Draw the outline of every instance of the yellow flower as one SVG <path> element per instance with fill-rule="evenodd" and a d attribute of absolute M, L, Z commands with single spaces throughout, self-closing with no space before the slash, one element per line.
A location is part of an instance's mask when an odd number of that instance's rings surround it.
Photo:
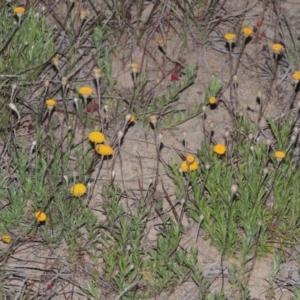
<path fill-rule="evenodd" d="M 90 87 L 84 86 L 80 88 L 79 87 L 78 93 L 84 97 L 90 96 L 93 92 L 93 89 Z"/>
<path fill-rule="evenodd" d="M 186 161 L 187 163 L 191 164 L 195 161 L 195 157 L 193 155 L 189 154 L 188 156 L 187 154 Z"/>
<path fill-rule="evenodd" d="M 139 65 L 137 62 L 133 62 L 131 65 L 132 71 L 133 73 L 137 73 Z"/>
<path fill-rule="evenodd" d="M 80 19 L 83 21 L 87 15 L 88 14 L 86 10 L 81 10 L 80 13 Z"/>
<path fill-rule="evenodd" d="M 3 235 L 2 238 L 2 242 L 8 244 L 11 242 L 11 237 L 8 235 Z"/>
<path fill-rule="evenodd" d="M 276 43 L 272 45 L 272 49 L 275 54 L 278 54 L 282 51 L 283 47 L 281 44 L 277 43 Z"/>
<path fill-rule="evenodd" d="M 95 149 L 97 153 L 103 156 L 109 156 L 113 154 L 113 148 L 111 146 L 103 144 L 99 144 L 95 146 Z"/>
<path fill-rule="evenodd" d="M 217 100 L 215 96 L 213 96 L 209 98 L 209 103 L 212 105 L 216 104 Z"/>
<path fill-rule="evenodd" d="M 14 9 L 14 13 L 19 17 L 20 17 L 24 14 L 25 10 L 25 8 L 20 6 L 15 8 Z"/>
<path fill-rule="evenodd" d="M 213 147 L 215 148 L 213 149 L 215 153 L 220 154 L 218 155 L 223 155 L 226 151 L 226 146 L 223 144 L 217 144 Z"/>
<path fill-rule="evenodd" d="M 87 190 L 86 186 L 84 184 L 80 183 L 76 183 L 75 185 L 71 187 L 70 192 L 73 196 L 78 197 L 79 197 L 85 194 Z"/>
<path fill-rule="evenodd" d="M 52 58 L 52 62 L 57 68 L 59 60 L 58 56 L 56 56 Z"/>
<path fill-rule="evenodd" d="M 158 43 L 160 46 L 164 44 L 164 39 L 162 38 L 161 37 L 158 41 Z"/>
<path fill-rule="evenodd" d="M 224 35 L 225 40 L 230 44 L 233 43 L 236 38 L 236 34 L 232 33 L 228 33 Z"/>
<path fill-rule="evenodd" d="M 47 217 L 45 213 L 40 211 L 37 211 L 35 214 L 35 218 L 36 218 L 38 222 L 42 222 L 46 221 Z"/>
<path fill-rule="evenodd" d="M 105 137 L 103 133 L 96 131 L 92 132 L 91 132 L 88 137 L 89 137 L 89 140 L 94 143 L 102 143 L 104 141 Z"/>
<path fill-rule="evenodd" d="M 275 151 L 274 155 L 278 162 L 279 161 L 280 161 L 285 158 L 286 154 L 285 156 L 285 152 L 281 151 Z"/>
<path fill-rule="evenodd" d="M 245 37 L 251 36 L 253 32 L 253 30 L 252 29 L 248 27 L 244 27 L 243 29 L 243 33 Z"/>
<path fill-rule="evenodd" d="M 151 115 L 149 118 L 151 123 L 154 124 L 157 122 L 157 115 Z"/>
<path fill-rule="evenodd" d="M 56 105 L 56 101 L 53 99 L 47 99 L 45 102 L 49 109 L 49 107 L 54 107 Z"/>
<path fill-rule="evenodd" d="M 183 172 L 187 172 L 197 170 L 198 168 L 198 163 L 195 161 L 191 163 L 187 162 L 187 160 L 186 160 L 182 162 L 180 166 L 180 167 Z"/>
<path fill-rule="evenodd" d="M 129 123 L 131 123 L 135 122 L 135 118 L 132 114 L 129 120 Z"/>
<path fill-rule="evenodd" d="M 300 71 L 295 71 L 292 75 L 292 77 L 295 83 L 297 84 L 300 79 Z"/>

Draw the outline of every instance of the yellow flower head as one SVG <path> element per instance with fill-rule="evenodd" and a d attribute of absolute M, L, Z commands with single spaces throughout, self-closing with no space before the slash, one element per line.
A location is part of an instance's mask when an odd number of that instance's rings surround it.
<path fill-rule="evenodd" d="M 282 50 L 283 49 L 283 45 L 279 44 L 280 43 L 276 43 L 272 45 L 272 49 L 275 54 L 279 54 Z"/>
<path fill-rule="evenodd" d="M 285 156 L 285 152 L 281 151 L 275 151 L 274 155 L 277 160 L 280 161 L 285 158 L 286 154 Z"/>
<path fill-rule="evenodd" d="M 91 87 L 83 86 L 84 87 L 80 87 L 78 91 L 78 93 L 84 97 L 90 96 L 93 92 L 93 89 Z"/>
<path fill-rule="evenodd" d="M 113 148 L 111 146 L 103 144 L 99 144 L 95 146 L 95 149 L 97 153 L 103 156 L 109 156 L 113 154 Z"/>
<path fill-rule="evenodd" d="M 59 58 L 60 57 L 56 56 L 52 58 L 52 63 L 56 66 L 58 66 Z"/>
<path fill-rule="evenodd" d="M 236 38 L 236 34 L 232 33 L 228 33 L 224 35 L 224 37 L 227 42 L 231 44 L 232 43 L 233 43 Z"/>
<path fill-rule="evenodd" d="M 198 168 L 198 163 L 195 161 L 194 161 L 191 163 L 187 162 L 187 160 L 186 160 L 182 162 L 180 166 L 180 167 L 183 172 L 187 172 L 197 170 Z"/>
<path fill-rule="evenodd" d="M 88 137 L 89 137 L 89 140 L 94 143 L 102 143 L 104 141 L 105 137 L 103 133 L 96 131 L 92 132 L 91 132 Z"/>
<path fill-rule="evenodd" d="M 137 62 L 133 62 L 131 65 L 132 71 L 133 73 L 137 73 L 139 65 Z"/>
<path fill-rule="evenodd" d="M 24 14 L 25 10 L 25 8 L 21 6 L 17 7 L 14 8 L 14 13 L 19 17 L 20 17 Z"/>
<path fill-rule="evenodd" d="M 76 183 L 75 185 L 71 187 L 70 192 L 73 196 L 78 197 L 80 197 L 86 193 L 87 189 L 85 185 L 81 183 Z"/>
<path fill-rule="evenodd" d="M 8 235 L 3 235 L 2 238 L 2 242 L 8 244 L 11 242 L 11 237 Z"/>
<path fill-rule="evenodd" d="M 252 29 L 248 27 L 244 27 L 243 29 L 243 33 L 245 37 L 251 36 L 253 32 L 253 30 Z"/>
<path fill-rule="evenodd" d="M 209 103 L 212 105 L 216 104 L 217 100 L 215 96 L 213 96 L 209 98 Z"/>
<path fill-rule="evenodd" d="M 56 105 L 56 101 L 53 99 L 47 99 L 45 102 L 49 109 L 49 107 L 54 107 Z"/>
<path fill-rule="evenodd" d="M 135 122 L 135 118 L 132 114 L 128 122 L 130 123 L 134 123 Z"/>
<path fill-rule="evenodd" d="M 189 154 L 188 156 L 187 154 L 186 161 L 188 164 L 192 164 L 195 160 L 195 157 L 193 155 Z"/>
<path fill-rule="evenodd" d="M 149 118 L 151 123 L 154 124 L 157 122 L 157 115 L 151 115 Z"/>
<path fill-rule="evenodd" d="M 164 43 L 164 40 L 165 39 L 161 38 L 158 40 L 158 43 L 161 47 Z"/>
<path fill-rule="evenodd" d="M 46 221 L 47 217 L 45 213 L 40 211 L 38 211 L 35 213 L 35 217 L 38 222 L 42 222 Z"/>
<path fill-rule="evenodd" d="M 80 13 L 80 19 L 83 20 L 84 20 L 87 15 L 88 14 L 86 10 L 81 10 Z"/>
<path fill-rule="evenodd" d="M 215 148 L 213 149 L 215 153 L 220 154 L 218 155 L 223 155 L 226 151 L 226 146 L 223 144 L 217 144 L 213 147 Z"/>
<path fill-rule="evenodd" d="M 300 79 L 300 71 L 295 71 L 292 75 L 292 77 L 295 83 L 299 83 L 298 82 Z"/>

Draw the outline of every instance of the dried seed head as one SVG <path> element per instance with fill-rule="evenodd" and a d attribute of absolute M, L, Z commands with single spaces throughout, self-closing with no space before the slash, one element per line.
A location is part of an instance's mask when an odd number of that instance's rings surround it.
<path fill-rule="evenodd" d="M 158 136 L 158 140 L 160 144 L 161 143 L 163 139 L 163 134 L 160 132 Z"/>
<path fill-rule="evenodd" d="M 93 70 L 94 76 L 97 80 L 100 78 L 101 74 L 101 70 L 97 67 L 96 66 Z"/>
<path fill-rule="evenodd" d="M 165 45 L 164 44 L 164 39 L 162 38 L 161 37 L 158 41 L 158 45 L 161 46 Z"/>
<path fill-rule="evenodd" d="M 149 118 L 151 123 L 152 123 L 155 128 L 157 121 L 157 115 L 151 115 Z"/>
<path fill-rule="evenodd" d="M 232 184 L 231 189 L 232 196 L 233 195 L 235 195 L 238 189 L 238 185 L 236 184 Z"/>
<path fill-rule="evenodd" d="M 80 18 L 82 22 L 87 16 L 88 14 L 89 13 L 85 10 L 81 10 L 80 13 Z"/>
<path fill-rule="evenodd" d="M 14 82 L 11 86 L 12 88 L 12 93 L 14 93 L 15 89 L 16 91 L 17 86 L 16 82 L 15 84 Z"/>
<path fill-rule="evenodd" d="M 138 71 L 139 64 L 137 62 L 133 62 L 131 65 L 132 71 L 132 73 L 136 74 Z"/>
<path fill-rule="evenodd" d="M 227 139 L 228 138 L 230 137 L 230 133 L 228 128 L 226 128 L 225 131 L 224 135 Z"/>
<path fill-rule="evenodd" d="M 61 83 L 64 88 L 67 84 L 68 82 L 68 77 L 64 76 L 63 75 L 61 82 Z"/>
<path fill-rule="evenodd" d="M 63 176 L 63 177 L 67 185 L 69 184 L 68 176 L 66 175 Z"/>
<path fill-rule="evenodd" d="M 44 82 L 45 89 L 46 88 L 48 88 L 50 84 L 49 78 L 48 80 L 47 78 Z"/>
<path fill-rule="evenodd" d="M 124 135 L 123 131 L 119 130 L 117 134 L 118 136 L 118 141 L 120 145 L 121 140 Z"/>
<path fill-rule="evenodd" d="M 10 103 L 7 105 L 11 108 L 10 109 L 18 113 L 18 111 L 16 105 L 12 103 Z"/>
<path fill-rule="evenodd" d="M 58 56 L 56 56 L 52 58 L 52 62 L 57 68 L 58 66 L 59 60 Z"/>
<path fill-rule="evenodd" d="M 131 114 L 126 114 L 125 119 L 126 124 L 128 121 L 129 123 L 130 117 L 131 119 Z"/>

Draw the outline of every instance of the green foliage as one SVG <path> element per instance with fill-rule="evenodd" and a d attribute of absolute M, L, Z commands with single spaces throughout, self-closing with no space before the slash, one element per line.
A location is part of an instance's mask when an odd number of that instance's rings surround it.
<path fill-rule="evenodd" d="M 170 292 L 191 278 L 197 287 L 197 299 L 229 299 L 223 287 L 224 280 L 231 285 L 231 297 L 238 299 L 250 299 L 249 280 L 253 267 L 259 256 L 275 252 L 274 248 L 299 244 L 300 191 L 297 187 L 300 180 L 298 145 L 298 127 L 299 111 L 292 110 L 279 119 L 265 116 L 265 102 L 271 101 L 274 85 L 279 90 L 281 82 L 277 81 L 277 71 L 284 75 L 281 79 L 286 81 L 292 66 L 289 62 L 298 62 L 299 48 L 291 37 L 283 41 L 285 50 L 280 54 L 267 57 L 266 66 L 271 63 L 270 69 L 258 66 L 250 55 L 242 55 L 249 41 L 260 41 L 260 28 L 247 42 L 238 35 L 228 54 L 230 67 L 229 80 L 219 74 L 210 78 L 203 99 L 197 100 L 191 107 L 179 100 L 181 95 L 194 84 L 202 61 L 210 68 L 204 53 L 212 48 L 227 52 L 225 43 L 220 34 L 227 25 L 214 13 L 219 11 L 219 1 L 161 1 L 105 1 L 106 9 L 104 14 L 93 2 L 62 1 L 61 14 L 50 3 L 40 16 L 36 13 L 44 1 L 27 1 L 25 13 L 18 19 L 9 0 L 0 10 L 0 72 L 1 80 L 0 108 L 1 130 L 8 134 L 0 142 L 1 153 L 0 194 L 0 234 L 12 236 L 10 244 L 4 244 L 0 260 L 1 273 L 0 298 L 43 298 L 45 289 L 54 297 L 69 290 L 75 295 L 77 289 L 87 297 L 98 299 L 104 298 L 103 285 L 117 294 L 116 299 L 147 299 L 159 297 L 162 292 Z M 145 130 L 149 128 L 149 116 L 156 115 L 157 123 L 152 130 L 177 129 L 179 125 L 201 114 L 211 96 L 220 96 L 217 111 L 224 105 L 232 118 L 232 131 L 225 135 L 226 154 L 220 155 L 213 152 L 213 134 L 205 138 L 197 152 L 198 170 L 188 173 L 181 172 L 177 161 L 173 158 L 165 169 L 175 183 L 177 201 L 172 204 L 172 194 L 165 190 L 160 199 L 156 199 L 161 179 L 160 163 L 166 167 L 160 141 L 157 148 L 154 177 L 146 190 L 143 185 L 146 175 L 143 155 L 139 156 L 140 175 L 137 180 L 138 192 L 130 187 L 123 168 L 128 162 L 122 160 L 122 143 L 116 142 L 127 133 L 132 123 L 124 122 L 124 114 L 131 113 Z M 247 116 L 236 115 L 242 82 L 231 84 L 232 76 L 241 74 L 239 64 L 245 57 L 249 60 L 252 72 L 256 69 L 273 74 L 266 99 L 260 99 L 259 119 L 267 118 L 266 129 Z M 222 289 L 211 292 L 211 284 L 198 264 L 197 238 L 193 246 L 185 243 L 186 232 L 182 221 L 186 216 L 198 226 L 198 234 L 208 239 L 221 253 L 221 268 L 226 257 L 239 257 L 239 264 L 233 264 L 228 268 L 229 278 L 222 278 Z M 48 257 L 36 255 L 37 265 L 43 258 L 43 264 L 33 268 L 47 278 L 47 285 L 37 279 L 39 275 L 29 276 L 20 272 L 20 286 L 14 282 L 16 267 L 8 264 L 19 255 L 24 245 L 51 249 Z M 106 142 L 114 147 L 113 157 L 98 157 L 87 137 L 87 131 L 100 125 L 106 136 Z M 284 256 L 275 254 L 266 295 L 267 299 L 275 298 L 275 280 Z M 78 104 L 74 99 L 78 87 L 86 84 L 93 86 L 93 93 L 84 104 L 81 95 Z M 71 195 L 70 188 L 76 182 L 85 183 L 88 187 L 86 196 L 76 197 Z M 163 55 L 162 61 L 149 51 L 157 38 L 163 38 L 165 44 L 158 48 Z M 185 64 L 183 57 L 196 47 L 199 65 Z M 121 85 L 114 69 L 121 66 L 130 83 Z M 54 97 L 58 105 L 46 115 L 45 99 Z M 181 49 L 171 49 L 168 44 L 175 36 L 184 41 Z M 35 218 L 35 211 L 44 211 L 47 215 L 46 222 L 38 223 Z M 180 73 L 180 81 L 168 83 L 170 72 Z M 294 83 L 289 102 L 293 104 L 299 90 Z M 15 123 L 15 111 L 8 110 L 8 103 L 14 103 L 18 110 L 18 121 Z M 286 157 L 280 161 L 273 155 L 276 150 L 285 151 Z M 112 173 L 114 166 L 121 172 L 121 181 L 118 175 L 107 178 L 107 171 Z M 57 23 L 57 31 L 46 24 L 47 16 Z M 287 37 L 287 29 L 279 21 L 281 38 Z M 88 7 L 94 11 L 82 18 L 80 9 Z M 137 72 L 130 70 L 130 63 L 139 58 Z M 50 64 L 55 52 L 59 57 L 58 67 Z M 99 79 L 92 72 L 95 65 L 102 71 Z M 156 230 L 155 240 L 148 240 L 149 230 Z M 178 199 L 184 199 L 181 203 L 179 217 L 176 215 Z M 229 90 L 230 98 L 236 105 L 226 101 L 226 94 Z M 26 261 L 21 270 L 31 271 Z M 294 289 L 295 299 L 299 299 L 299 290 Z M 73 275 L 65 280 L 65 270 Z M 184 140 L 184 153 L 190 150 Z M 201 120 L 205 126 L 207 112 Z M 152 75 L 159 74 L 158 81 Z M 29 123 L 34 129 L 27 130 Z M 62 85 L 63 76 L 67 83 Z"/>
<path fill-rule="evenodd" d="M 296 186 L 300 179 L 300 171 L 297 158 L 291 150 L 280 163 L 275 159 L 274 148 L 284 150 L 288 148 L 291 126 L 290 119 L 278 126 L 275 120 L 269 118 L 270 130 L 274 133 L 275 144 L 273 149 L 266 142 L 253 140 L 251 130 L 247 118 L 239 122 L 239 130 L 234 131 L 228 141 L 226 153 L 222 157 L 213 152 L 212 148 L 204 142 L 198 152 L 198 157 L 200 162 L 200 169 L 183 178 L 176 169 L 175 161 L 170 162 L 171 176 L 176 183 L 178 198 L 190 197 L 186 213 L 196 222 L 200 221 L 199 217 L 204 216 L 201 226 L 217 248 L 231 255 L 240 253 L 242 262 L 246 263 L 255 256 L 257 251 L 261 253 L 271 250 L 271 246 L 268 242 L 272 236 L 272 240 L 291 241 L 299 238 L 299 191 L 289 187 Z M 234 183 L 239 187 L 237 193 L 232 194 L 231 188 Z M 186 194 L 186 185 L 190 186 L 190 194 Z M 276 221 L 276 230 L 273 226 Z"/>
<path fill-rule="evenodd" d="M 72 132 L 68 131 L 63 139 L 69 137 L 69 143 L 65 145 L 65 152 L 60 147 L 60 141 L 57 141 L 52 131 L 50 131 L 47 139 L 49 139 L 49 147 L 45 147 L 45 138 L 42 133 L 43 132 L 38 130 L 35 143 L 29 150 L 21 144 L 17 145 L 19 149 L 15 149 L 14 158 L 12 162 L 15 167 L 16 176 L 13 184 L 7 182 L 7 178 L 1 177 L 1 185 L 6 188 L 1 190 L 1 195 L 7 210 L 0 210 L 0 232 L 7 233 L 14 231 L 21 235 L 33 235 L 33 229 L 32 224 L 35 223 L 34 213 L 37 211 L 42 211 L 46 213 L 48 219 L 44 226 L 37 228 L 42 238 L 50 244 L 58 246 L 62 240 L 70 242 L 70 249 L 74 254 L 79 246 L 78 242 L 81 236 L 80 228 L 86 224 L 90 225 L 93 215 L 90 211 L 83 210 L 82 203 L 78 198 L 73 198 L 69 193 L 70 188 L 65 180 L 64 176 L 71 178 L 71 173 L 69 166 L 72 147 Z M 86 170 L 90 168 L 91 161 L 83 156 L 82 151 L 78 151 L 78 163 L 80 170 Z M 84 173 L 81 171 L 76 179 L 80 182 L 84 182 Z M 25 225 L 20 228 L 19 224 Z"/>
<path fill-rule="evenodd" d="M 0 28 L 1 33 L 0 42 L 1 46 L 0 51 L 0 73 L 3 75 L 8 75 L 8 81 L 12 80 L 25 81 L 36 79 L 43 69 L 48 61 L 54 53 L 54 37 L 52 31 L 47 27 L 45 17 L 38 14 L 34 9 L 30 9 L 24 13 L 21 19 L 21 23 L 17 25 L 15 16 L 11 16 L 11 9 L 5 6 L 0 12 L 0 19 L 1 17 Z"/>

